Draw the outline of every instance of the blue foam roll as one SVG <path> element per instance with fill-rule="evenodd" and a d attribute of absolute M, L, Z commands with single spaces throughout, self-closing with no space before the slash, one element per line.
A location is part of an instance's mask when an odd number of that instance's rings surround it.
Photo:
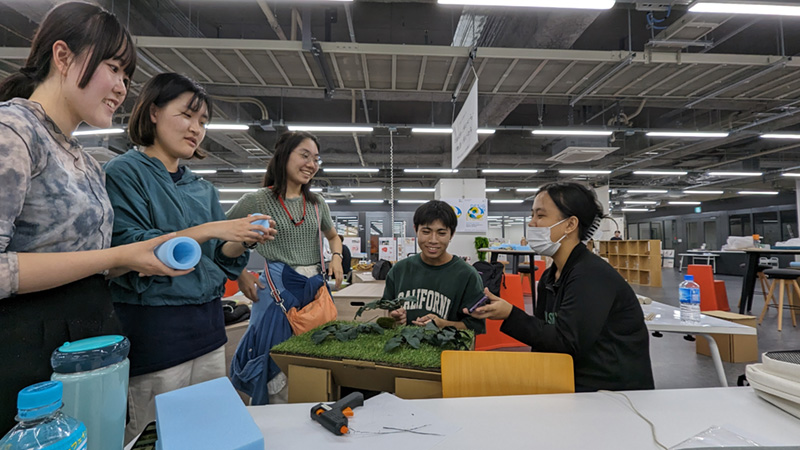
<path fill-rule="evenodd" d="M 262 220 L 257 220 L 252 222 L 252 224 L 262 226 L 265 228 L 270 228 L 270 224 L 268 220 L 264 219 L 260 219 Z M 264 214 L 258 213 L 254 213 L 250 215 L 253 216 L 259 216 Z M 263 232 L 258 232 L 263 235 Z"/>
<path fill-rule="evenodd" d="M 158 448 L 165 450 L 264 450 L 264 437 L 227 377 L 217 379 L 155 396 Z"/>
<path fill-rule="evenodd" d="M 200 246 L 194 239 L 187 237 L 176 237 L 165 242 L 155 248 L 154 252 L 157 258 L 167 266 L 176 270 L 186 270 L 192 268 L 197 265 L 201 257 L 201 250 Z"/>

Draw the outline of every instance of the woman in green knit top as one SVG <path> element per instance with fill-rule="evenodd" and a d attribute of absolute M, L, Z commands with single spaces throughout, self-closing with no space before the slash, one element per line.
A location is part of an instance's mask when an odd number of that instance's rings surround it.
<path fill-rule="evenodd" d="M 329 241 L 332 253 L 332 259 L 328 267 L 328 274 L 335 278 L 337 289 L 343 280 L 342 257 L 342 243 L 333 225 L 329 209 L 320 195 L 310 192 L 310 183 L 320 166 L 319 145 L 317 137 L 305 132 L 289 132 L 281 135 L 276 145 L 275 153 L 268 166 L 262 189 L 245 195 L 226 213 L 229 219 L 242 218 L 254 213 L 267 214 L 275 220 L 278 234 L 275 240 L 257 246 L 256 250 L 268 261 L 278 261 L 286 263 L 305 276 L 313 276 L 320 272 L 321 259 L 318 226 Z M 256 287 L 265 288 L 254 276 L 245 270 L 238 280 L 240 291 L 254 302 L 258 300 Z M 319 209 L 320 226 L 318 225 L 315 206 Z"/>

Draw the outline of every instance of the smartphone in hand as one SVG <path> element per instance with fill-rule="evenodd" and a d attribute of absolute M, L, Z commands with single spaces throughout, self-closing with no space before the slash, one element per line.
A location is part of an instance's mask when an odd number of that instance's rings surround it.
<path fill-rule="evenodd" d="M 488 301 L 488 297 L 484 295 L 471 307 L 467 310 L 471 315 L 478 307 L 482 306 Z"/>

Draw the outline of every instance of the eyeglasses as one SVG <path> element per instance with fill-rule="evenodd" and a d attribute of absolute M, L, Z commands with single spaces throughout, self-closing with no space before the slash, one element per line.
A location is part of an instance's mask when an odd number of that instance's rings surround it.
<path fill-rule="evenodd" d="M 306 163 L 311 162 L 312 162 L 318 167 L 322 165 L 322 160 L 319 156 L 315 156 L 310 153 L 306 151 L 302 151 L 299 153 Z"/>

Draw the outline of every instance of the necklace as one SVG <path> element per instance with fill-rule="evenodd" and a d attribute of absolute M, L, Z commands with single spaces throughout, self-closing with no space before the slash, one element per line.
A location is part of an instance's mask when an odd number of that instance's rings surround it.
<path fill-rule="evenodd" d="M 304 221 L 306 216 L 306 200 L 304 195 L 302 196 L 303 200 L 303 215 L 299 221 L 295 221 L 285 204 L 281 196 L 279 194 L 278 198 L 280 203 L 284 210 L 287 214 L 290 220 L 296 227 L 301 225 Z"/>

